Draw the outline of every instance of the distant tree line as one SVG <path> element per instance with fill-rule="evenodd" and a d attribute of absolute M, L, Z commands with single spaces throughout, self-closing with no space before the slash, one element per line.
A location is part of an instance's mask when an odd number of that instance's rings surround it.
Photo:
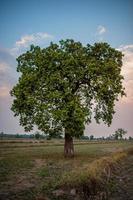
<path fill-rule="evenodd" d="M 22 138 L 29 139 L 34 138 L 34 134 L 17 134 L 19 133 L 15 134 L 9 134 L 2 132 L 0 132 L 0 139 L 13 139 Z"/>
<path fill-rule="evenodd" d="M 0 139 L 34 139 L 38 140 L 41 139 L 45 139 L 49 140 L 53 138 L 58 139 L 62 139 L 63 137 L 63 133 L 59 132 L 54 133 L 54 135 L 51 131 L 49 134 L 39 133 L 41 132 L 37 131 L 33 134 L 34 133 L 30 134 L 18 134 L 20 133 L 14 134 L 5 134 L 4 132 L 0 132 Z M 102 136 L 103 137 L 94 137 L 94 135 L 92 134 L 89 136 L 84 135 L 78 138 L 78 139 L 85 140 L 91 140 L 89 141 L 96 140 L 122 140 L 124 135 L 128 132 L 121 128 L 117 129 L 113 134 L 106 137 Z M 133 140 L 133 137 L 129 136 L 128 140 Z"/>
<path fill-rule="evenodd" d="M 126 135 L 127 131 L 123 130 L 125 129 L 119 128 L 115 131 L 116 132 L 106 137 L 102 136 L 103 137 L 94 137 L 94 135 L 86 136 L 81 136 L 80 139 L 87 140 L 122 140 L 124 135 Z M 129 140 L 133 140 L 133 137 L 129 136 L 128 140 L 129 138 Z"/>
<path fill-rule="evenodd" d="M 57 133 L 54 135 L 54 137 L 49 134 L 50 135 L 43 134 L 45 133 L 41 133 L 37 131 L 33 134 L 18 134 L 20 133 L 14 134 L 7 134 L 3 132 L 0 132 L 0 137 L 1 141 L 3 139 L 44 139 L 51 140 L 49 139 L 54 138 L 61 139 L 62 137 L 62 135 Z"/>

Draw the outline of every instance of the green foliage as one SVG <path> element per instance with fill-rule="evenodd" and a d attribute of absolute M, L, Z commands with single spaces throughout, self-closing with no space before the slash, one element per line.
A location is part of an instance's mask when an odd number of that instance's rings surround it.
<path fill-rule="evenodd" d="M 14 111 L 15 115 L 20 117 L 20 125 L 24 126 L 25 130 L 28 131 L 32 130 L 35 125 L 42 131 L 47 134 L 51 134 L 63 132 L 64 129 L 68 129 L 71 136 L 78 137 L 82 135 L 85 127 L 85 123 L 90 123 L 91 121 L 92 112 L 94 112 L 96 121 L 99 124 L 101 119 L 110 126 L 114 112 L 114 104 L 117 99 L 118 101 L 118 95 L 124 95 L 124 90 L 122 86 L 122 81 L 123 77 L 120 75 L 122 63 L 122 53 L 112 48 L 106 43 L 95 43 L 93 46 L 89 45 L 84 46 L 80 43 L 70 39 L 60 41 L 59 44 L 51 43 L 49 47 L 41 49 L 40 47 L 32 45 L 29 51 L 21 55 L 17 58 L 18 64 L 17 70 L 21 75 L 18 82 L 11 91 L 11 95 L 15 98 L 11 109 Z"/>
<path fill-rule="evenodd" d="M 94 138 L 94 136 L 92 135 L 90 135 L 90 140 L 93 140 Z"/>
<path fill-rule="evenodd" d="M 3 130 L 1 133 L 0 131 L 0 139 L 3 139 L 4 135 L 4 134 Z"/>
<path fill-rule="evenodd" d="M 35 139 L 38 139 L 36 140 L 40 139 L 40 135 L 41 136 L 39 132 L 37 130 L 35 133 Z"/>
<path fill-rule="evenodd" d="M 115 131 L 114 138 L 117 139 L 122 139 L 123 137 L 127 132 L 128 131 L 123 130 L 125 129 L 120 128 L 119 129 Z"/>
<path fill-rule="evenodd" d="M 46 177 L 50 176 L 50 172 L 48 168 L 44 167 L 46 168 L 41 169 L 38 173 L 39 176 L 42 177 Z"/>
<path fill-rule="evenodd" d="M 89 140 L 89 136 L 82 135 L 79 139 L 84 140 Z"/>
<path fill-rule="evenodd" d="M 129 140 L 133 140 L 133 139 L 130 135 L 129 138 Z"/>

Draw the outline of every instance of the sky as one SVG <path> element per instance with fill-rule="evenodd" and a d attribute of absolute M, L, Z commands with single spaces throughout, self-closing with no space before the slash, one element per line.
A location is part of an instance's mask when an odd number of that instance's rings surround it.
<path fill-rule="evenodd" d="M 59 40 L 64 39 L 71 38 L 84 44 L 93 44 L 96 42 L 108 42 L 113 47 L 123 52 L 124 55 L 123 60 L 122 74 L 125 78 L 123 83 L 127 96 L 119 100 L 116 104 L 115 109 L 116 113 L 113 119 L 112 124 L 109 128 L 102 123 L 98 126 L 93 119 L 91 124 L 86 126 L 85 135 L 89 135 L 93 134 L 97 137 L 102 136 L 107 136 L 119 128 L 127 130 L 127 136 L 133 136 L 133 60 L 133 25 L 132 21 L 133 17 L 133 0 L 92 0 L 27 0 L 19 1 L 21 0 L 0 0 L 0 132 L 16 134 L 14 133 L 24 133 L 24 128 L 19 126 L 19 119 L 15 117 L 10 109 L 13 99 L 11 98 L 9 93 L 12 88 L 17 82 L 19 75 L 16 71 L 17 64 L 16 59 L 19 55 L 28 50 L 29 46 L 33 44 L 41 46 L 42 48 L 48 46 L 51 41 L 57 43 Z"/>

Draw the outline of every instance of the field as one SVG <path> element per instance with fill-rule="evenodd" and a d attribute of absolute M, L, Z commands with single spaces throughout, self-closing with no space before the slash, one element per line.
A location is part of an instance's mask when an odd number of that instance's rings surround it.
<path fill-rule="evenodd" d="M 0 142 L 0 200 L 33 200 L 72 199 L 76 200 L 85 199 L 96 199 L 95 195 L 89 198 L 85 195 L 82 194 L 83 192 L 80 187 L 83 182 L 87 180 L 87 169 L 91 169 L 97 178 L 97 170 L 95 167 L 102 166 L 102 162 L 108 161 L 114 172 L 111 176 L 109 172 L 107 175 L 110 180 L 108 182 L 108 191 L 106 190 L 107 195 L 102 195 L 101 199 L 126 199 L 131 200 L 133 195 L 132 190 L 133 182 L 132 178 L 133 172 L 133 157 L 131 149 L 133 146 L 133 142 L 129 141 L 93 142 L 75 141 L 75 157 L 72 159 L 65 159 L 63 155 L 63 140 L 58 141 L 56 140 L 35 142 L 28 140 L 24 141 L 20 140 L 13 141 L 4 140 Z M 117 159 L 120 162 L 114 165 L 114 159 L 110 156 L 117 154 Z M 128 156 L 123 156 L 127 150 L 130 149 Z M 119 155 L 124 158 L 118 158 Z M 112 165 L 110 160 L 110 158 L 112 158 Z M 87 185 L 87 194 L 89 189 Z M 78 195 L 76 192 L 78 187 Z M 114 170 L 115 165 L 117 166 Z"/>

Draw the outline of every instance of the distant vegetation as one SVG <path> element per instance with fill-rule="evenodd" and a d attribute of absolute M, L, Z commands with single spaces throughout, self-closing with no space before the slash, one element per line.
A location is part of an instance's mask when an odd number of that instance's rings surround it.
<path fill-rule="evenodd" d="M 60 135 L 56 135 L 55 137 L 51 137 L 44 134 L 38 133 L 40 132 L 36 132 L 33 134 L 17 134 L 19 133 L 15 134 L 8 134 L 1 132 L 0 135 L 0 139 L 37 139 L 35 140 L 44 139 L 48 139 L 48 140 L 52 138 L 62 139 L 61 138 L 63 137 Z"/>
<path fill-rule="evenodd" d="M 63 134 L 57 133 L 53 135 L 49 135 L 42 133 L 38 131 L 34 132 L 36 133 L 30 134 L 7 134 L 3 132 L 0 132 L 0 140 L 5 139 L 33 139 L 40 140 L 44 139 L 46 140 L 50 140 L 55 138 L 56 139 L 64 139 Z M 124 139 L 123 136 L 128 132 L 121 128 L 119 128 L 115 133 L 106 137 L 104 136 L 100 137 L 96 137 L 93 135 L 92 134 L 89 136 L 84 135 L 77 138 L 77 139 L 82 140 L 88 140 L 92 141 L 95 140 L 99 141 L 104 140 L 120 140 Z M 133 137 L 129 136 L 130 137 L 125 139 L 133 140 Z"/>

